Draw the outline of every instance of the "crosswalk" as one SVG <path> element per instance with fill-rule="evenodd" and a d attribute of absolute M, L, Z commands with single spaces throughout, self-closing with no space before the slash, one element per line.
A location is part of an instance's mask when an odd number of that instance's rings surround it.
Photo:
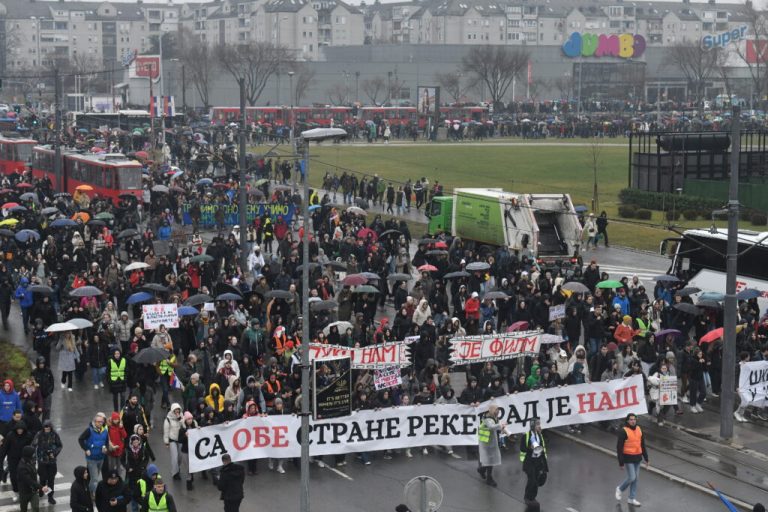
<path fill-rule="evenodd" d="M 64 481 L 64 477 L 61 473 L 57 473 L 54 487 L 57 505 L 50 505 L 45 497 L 40 499 L 40 510 L 47 512 L 64 512 L 70 510 L 69 503 L 69 489 L 72 482 Z M 10 478 L 7 483 L 0 483 L 0 512 L 20 512 L 20 507 L 17 501 L 14 501 L 15 494 L 11 488 Z"/>
<path fill-rule="evenodd" d="M 610 279 L 614 279 L 618 280 L 625 276 L 630 278 L 635 274 L 644 284 L 648 290 L 648 285 L 655 286 L 655 277 L 665 273 L 664 271 L 650 269 L 636 268 L 626 266 L 600 265 L 599 267 L 601 272 L 605 272 L 609 274 Z"/>

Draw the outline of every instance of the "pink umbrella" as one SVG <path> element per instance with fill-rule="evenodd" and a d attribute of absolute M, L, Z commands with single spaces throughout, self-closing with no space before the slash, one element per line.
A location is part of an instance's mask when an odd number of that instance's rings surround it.
<path fill-rule="evenodd" d="M 524 330 L 528 328 L 529 324 L 527 321 L 519 321 L 514 323 L 508 327 L 507 332 L 511 332 Z"/>
<path fill-rule="evenodd" d="M 373 230 L 369 228 L 364 228 L 357 232 L 357 237 L 361 239 L 366 239 L 370 235 L 373 239 L 374 241 L 378 239 L 378 237 L 377 233 Z"/>
<path fill-rule="evenodd" d="M 365 284 L 369 281 L 367 278 L 359 274 L 349 274 L 342 280 L 342 284 L 348 286 L 357 286 Z"/>
<path fill-rule="evenodd" d="M 434 266 L 430 264 L 426 264 L 419 267 L 418 266 L 418 270 L 421 272 L 431 272 L 439 270 Z"/>

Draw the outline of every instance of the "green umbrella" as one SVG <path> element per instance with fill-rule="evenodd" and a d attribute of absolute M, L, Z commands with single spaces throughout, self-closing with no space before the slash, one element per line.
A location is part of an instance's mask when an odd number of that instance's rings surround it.
<path fill-rule="evenodd" d="M 267 179 L 260 179 L 255 182 L 255 186 L 260 186 L 264 184 L 269 182 L 269 180 Z"/>
<path fill-rule="evenodd" d="M 202 254 L 202 255 L 193 256 L 190 260 L 190 261 L 195 263 L 202 262 L 211 262 L 215 259 L 211 256 L 206 254 Z"/>
<path fill-rule="evenodd" d="M 373 294 L 380 293 L 378 289 L 372 286 L 368 285 L 360 285 L 355 288 L 352 293 L 369 293 Z"/>
<path fill-rule="evenodd" d="M 599 288 L 609 288 L 611 289 L 616 288 L 620 288 L 624 286 L 621 282 L 614 280 L 607 280 L 600 282 L 596 285 L 598 289 Z"/>
<path fill-rule="evenodd" d="M 109 221 L 107 220 L 112 220 L 114 219 L 114 215 L 108 212 L 103 212 L 94 216 L 95 219 Z"/>

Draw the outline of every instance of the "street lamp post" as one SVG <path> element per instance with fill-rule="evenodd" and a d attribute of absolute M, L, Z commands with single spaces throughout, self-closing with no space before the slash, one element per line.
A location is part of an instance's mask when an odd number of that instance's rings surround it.
<path fill-rule="evenodd" d="M 388 81 L 387 100 L 387 104 L 391 106 L 391 100 L 392 96 L 391 91 L 391 87 L 392 71 L 388 71 Z"/>
<path fill-rule="evenodd" d="M 355 75 L 355 88 L 356 86 L 355 95 L 355 101 L 359 103 L 359 82 L 360 72 L 356 70 Z"/>
<path fill-rule="evenodd" d="M 295 93 L 293 87 L 293 77 L 296 72 L 292 71 L 288 71 L 290 86 L 289 92 L 290 96 L 290 112 L 289 110 L 290 122 L 289 126 L 290 128 L 290 136 L 291 144 L 293 147 L 294 131 L 295 125 L 294 121 L 293 110 L 295 97 Z"/>

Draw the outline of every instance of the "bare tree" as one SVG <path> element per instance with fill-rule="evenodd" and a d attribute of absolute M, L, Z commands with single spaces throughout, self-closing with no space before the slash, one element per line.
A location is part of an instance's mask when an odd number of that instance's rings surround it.
<path fill-rule="evenodd" d="M 464 72 L 470 73 L 486 86 L 489 94 L 494 104 L 500 104 L 510 86 L 515 78 L 519 76 L 527 67 L 530 56 L 529 52 L 521 49 L 513 49 L 487 45 L 479 47 L 474 47 L 461 59 Z"/>
<path fill-rule="evenodd" d="M 371 79 L 364 80 L 361 85 L 363 91 L 374 106 L 379 105 L 379 95 L 386 92 L 387 86 L 386 80 L 380 76 L 376 76 Z"/>
<path fill-rule="evenodd" d="M 246 99 L 249 105 L 255 105 L 271 77 L 281 69 L 295 61 L 289 49 L 268 43 L 252 41 L 241 45 L 221 45 L 216 48 L 215 53 L 216 58 L 222 67 L 237 81 L 244 80 Z"/>
<path fill-rule="evenodd" d="M 574 81 L 572 75 L 566 75 L 558 77 L 552 80 L 551 85 L 559 94 L 561 99 L 569 100 L 573 93 L 574 87 Z"/>
<path fill-rule="evenodd" d="M 705 82 L 711 78 L 717 72 L 718 62 L 718 51 L 714 49 L 710 50 L 704 49 L 700 43 L 683 40 L 668 47 L 665 51 L 664 65 L 680 70 L 688 82 L 689 91 L 693 91 L 693 100 L 697 103 L 703 99 Z"/>
<path fill-rule="evenodd" d="M 302 100 L 307 93 L 316 76 L 316 72 L 303 63 L 296 63 L 293 67 L 295 74 L 293 79 L 294 83 L 294 88 L 293 95 L 294 105 L 301 105 Z"/>
<path fill-rule="evenodd" d="M 406 81 L 403 79 L 395 75 L 393 75 L 391 79 L 388 79 L 389 84 L 389 88 L 388 101 L 391 102 L 394 98 L 398 101 L 402 99 L 401 96 L 402 89 L 406 86 Z"/>
<path fill-rule="evenodd" d="M 750 98 L 750 107 L 755 97 L 762 101 L 766 87 L 766 71 L 768 71 L 768 22 L 761 11 L 757 10 L 752 2 L 746 2 L 742 12 L 747 19 L 746 23 L 750 37 L 743 49 L 740 45 L 733 45 L 738 57 L 747 65 L 752 83 L 752 98 Z"/>
<path fill-rule="evenodd" d="M 468 91 L 476 85 L 477 79 L 473 76 L 467 76 L 463 75 L 459 72 L 453 73 L 443 73 L 437 72 L 434 77 L 436 83 L 441 87 L 441 91 L 445 91 L 451 99 L 453 103 L 461 103 Z"/>
<path fill-rule="evenodd" d="M 326 93 L 331 104 L 335 106 L 340 106 L 344 104 L 348 93 L 348 90 L 345 84 L 336 82 L 327 88 Z"/>
<path fill-rule="evenodd" d="M 216 67 L 216 59 L 212 48 L 193 35 L 183 31 L 179 34 L 182 42 L 180 56 L 181 60 L 185 67 L 185 71 L 190 82 L 194 87 L 198 94 L 205 108 L 210 107 L 210 84 L 213 73 Z"/>
<path fill-rule="evenodd" d="M 732 94 L 732 82 L 730 74 L 730 67 L 727 62 L 728 56 L 728 52 L 724 51 L 721 49 L 716 49 L 718 55 L 717 58 L 717 65 L 716 69 L 717 73 L 723 81 L 725 89 L 725 94 L 730 98 Z"/>

